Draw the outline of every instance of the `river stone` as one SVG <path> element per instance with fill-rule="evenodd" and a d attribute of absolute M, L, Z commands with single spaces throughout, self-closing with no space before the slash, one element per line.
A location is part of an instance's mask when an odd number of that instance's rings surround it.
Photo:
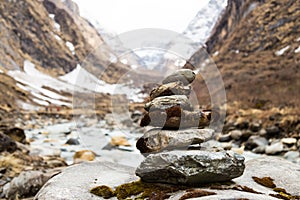
<path fill-rule="evenodd" d="M 174 151 L 149 155 L 140 165 L 136 170 L 136 174 L 145 182 L 154 182 L 189 185 L 206 183 L 228 181 L 242 175 L 245 167 L 244 162 L 244 157 L 235 153 L 222 151 L 223 152 L 206 151 L 190 150 L 188 151 Z"/>
<path fill-rule="evenodd" d="M 196 75 L 192 70 L 188 69 L 180 69 L 166 77 L 162 82 L 164 84 L 170 83 L 173 82 L 177 82 L 177 81 L 181 82 L 185 85 L 189 85 L 188 84 L 193 82 L 196 76 Z"/>
<path fill-rule="evenodd" d="M 210 129 L 184 129 L 176 131 L 172 130 L 168 130 L 152 129 L 145 133 L 143 137 L 138 140 L 136 145 L 138 149 L 139 149 L 141 153 L 148 153 L 159 152 L 165 150 L 170 150 L 175 149 L 186 148 L 192 144 L 200 144 L 212 138 L 214 131 Z"/>
<path fill-rule="evenodd" d="M 11 152 L 11 153 L 17 150 L 17 145 L 15 141 L 14 141 L 8 136 L 7 135 L 0 132 L 0 152 L 7 151 L 7 152 Z"/>
<path fill-rule="evenodd" d="M 179 106 L 183 109 L 188 110 L 193 110 L 193 107 L 187 96 L 183 95 L 174 95 L 170 96 L 166 96 L 158 97 L 149 102 L 145 104 L 145 107 L 144 107 L 146 111 L 155 110 L 162 110 L 175 106 Z"/>
<path fill-rule="evenodd" d="M 34 196 L 41 188 L 53 175 L 59 173 L 57 172 L 51 172 L 47 173 L 40 171 L 22 171 L 19 176 L 12 179 L 12 180 L 9 184 L 5 185 L 3 193 L 7 199 L 16 199 Z"/>
<path fill-rule="evenodd" d="M 209 125 L 211 116 L 211 112 L 191 111 L 182 110 L 179 106 L 175 106 L 164 110 L 155 110 L 145 114 L 141 121 L 140 125 L 143 126 L 149 126 L 147 125 L 158 127 L 162 127 L 165 129 L 180 129 L 192 127 L 197 127 L 201 128 Z"/>
<path fill-rule="evenodd" d="M 105 185 L 113 188 L 122 184 L 127 183 L 140 179 L 134 175 L 134 168 L 110 162 L 100 161 L 102 162 L 90 162 L 78 164 L 72 166 L 67 168 L 47 182 L 34 198 L 36 200 L 45 200 L 80 199 L 99 200 L 103 198 L 90 193 L 90 189 L 100 185 Z"/>
<path fill-rule="evenodd" d="M 191 91 L 191 87 L 189 86 L 185 86 L 180 82 L 171 82 L 173 83 L 169 83 L 161 85 L 158 87 L 154 89 L 150 92 L 150 100 L 152 100 L 156 98 L 157 97 L 163 96 L 178 95 L 184 95 L 189 96 L 189 95 Z"/>

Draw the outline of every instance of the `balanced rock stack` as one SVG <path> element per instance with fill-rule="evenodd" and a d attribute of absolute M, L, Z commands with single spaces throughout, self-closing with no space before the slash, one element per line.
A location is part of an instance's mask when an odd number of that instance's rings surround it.
<path fill-rule="evenodd" d="M 212 138 L 214 133 L 214 130 L 203 128 L 209 124 L 211 112 L 196 111 L 188 99 L 191 91 L 191 84 L 195 78 L 195 73 L 188 69 L 181 69 L 166 77 L 162 82 L 163 84 L 152 90 L 150 94 L 150 102 L 145 104 L 146 113 L 141 121 L 141 126 L 153 126 L 154 128 L 148 131 L 137 141 L 136 146 L 146 157 L 145 159 L 136 170 L 136 174 L 145 182 L 152 182 L 178 184 L 191 185 L 211 182 L 228 181 L 242 175 L 244 170 L 244 157 L 231 152 L 211 150 L 202 150 L 200 147 L 195 150 L 190 150 L 191 145 L 198 145 Z"/>

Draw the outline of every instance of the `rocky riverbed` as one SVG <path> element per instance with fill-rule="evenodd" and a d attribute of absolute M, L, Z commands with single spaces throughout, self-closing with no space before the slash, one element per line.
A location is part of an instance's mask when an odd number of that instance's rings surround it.
<path fill-rule="evenodd" d="M 21 199 L 31 197 L 43 186 L 48 179 L 68 166 L 72 165 L 83 160 L 92 160 L 98 164 L 100 169 L 102 164 L 98 163 L 112 163 L 122 168 L 128 166 L 135 170 L 138 165 L 144 160 L 144 157 L 135 146 L 136 141 L 141 138 L 148 128 L 139 128 L 139 122 L 130 127 L 122 124 L 118 124 L 114 121 L 112 116 L 108 115 L 105 119 L 101 120 L 95 119 L 82 119 L 78 121 L 57 119 L 55 120 L 35 120 L 27 123 L 25 131 L 26 143 L 17 142 L 16 147 L 12 152 L 2 151 L 0 158 L 1 197 L 13 199 L 18 195 Z M 214 147 L 227 149 L 243 155 L 246 160 L 246 174 L 247 170 L 247 163 L 255 163 L 257 159 L 265 159 L 265 162 L 275 162 L 278 166 L 282 161 L 285 165 L 298 166 L 291 163 L 293 162 L 299 164 L 299 141 L 297 137 L 278 138 L 267 135 L 276 132 L 275 128 L 266 130 L 261 127 L 255 131 L 250 132 L 254 125 L 250 125 L 247 129 L 241 127 L 241 122 L 232 125 L 230 132 L 223 134 L 216 134 L 215 138 L 203 143 L 201 147 Z M 274 179 L 274 172 L 266 168 L 266 172 L 264 176 L 269 176 Z M 127 182 L 116 179 L 115 185 L 120 185 Z M 225 196 L 227 191 L 220 191 L 221 198 Z M 97 182 L 86 189 L 90 189 L 101 182 Z M 39 183 L 34 182 L 31 180 L 39 180 Z M 111 174 L 112 178 L 119 176 Z M 279 169 L 285 171 L 284 166 Z M 137 180 L 136 176 L 132 181 Z M 297 178 L 297 173 L 293 175 Z M 279 158 L 285 158 L 285 161 Z M 30 190 L 27 188 L 36 188 Z M 237 190 L 233 193 L 239 193 Z"/>

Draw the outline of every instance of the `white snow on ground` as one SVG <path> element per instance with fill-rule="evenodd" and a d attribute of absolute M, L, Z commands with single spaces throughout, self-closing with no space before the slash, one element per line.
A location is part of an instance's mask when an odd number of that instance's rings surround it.
<path fill-rule="evenodd" d="M 71 42 L 67 41 L 66 44 L 66 45 L 72 53 L 74 56 L 75 52 L 75 48 L 73 44 Z"/>
<path fill-rule="evenodd" d="M 298 48 L 294 50 L 295 53 L 299 53 L 300 51 L 300 45 Z"/>
<path fill-rule="evenodd" d="M 58 78 L 65 81 L 71 84 L 81 88 L 87 89 L 87 90 L 99 93 L 118 94 L 126 94 L 128 98 L 129 99 L 136 102 L 142 102 L 144 97 L 144 95 L 138 93 L 141 91 L 135 88 L 131 88 L 122 84 L 108 84 L 94 76 L 79 65 L 77 65 L 77 66 L 74 70 L 67 74 Z"/>
<path fill-rule="evenodd" d="M 29 91 L 32 95 L 36 97 L 32 100 L 41 105 L 47 105 L 51 104 L 60 105 L 71 106 L 71 100 L 66 97 L 52 91 L 43 88 L 43 86 L 47 86 L 59 91 L 65 91 L 72 92 L 74 87 L 70 84 L 60 81 L 48 75 L 44 74 L 36 69 L 34 64 L 27 60 L 24 60 L 24 72 L 18 70 L 8 71 L 8 75 L 9 75 L 17 81 L 17 86 L 25 91 Z"/>
<path fill-rule="evenodd" d="M 275 55 L 280 56 L 284 54 L 284 52 L 290 48 L 290 45 L 287 46 L 275 52 Z"/>
<path fill-rule="evenodd" d="M 62 41 L 61 37 L 57 35 L 54 35 L 55 39 L 59 40 L 57 41 Z"/>
<path fill-rule="evenodd" d="M 58 78 L 58 79 L 45 74 L 36 69 L 34 64 L 27 60 L 24 60 L 24 71 L 14 70 L 8 71 L 8 75 L 15 79 L 18 82 L 17 85 L 20 88 L 31 93 L 32 96 L 34 96 L 33 101 L 39 104 L 39 105 L 46 106 L 50 104 L 59 105 L 64 105 L 70 107 L 72 106 L 72 100 L 53 91 L 43 88 L 45 86 L 52 88 L 59 92 L 63 91 L 71 93 L 75 90 L 79 92 L 85 93 L 92 92 L 102 93 L 117 94 L 126 94 L 130 100 L 137 102 L 142 102 L 145 95 L 139 94 L 139 90 L 126 86 L 122 84 L 108 84 L 100 80 L 96 77 L 84 69 L 78 64 L 75 69 L 69 73 L 65 75 Z"/>

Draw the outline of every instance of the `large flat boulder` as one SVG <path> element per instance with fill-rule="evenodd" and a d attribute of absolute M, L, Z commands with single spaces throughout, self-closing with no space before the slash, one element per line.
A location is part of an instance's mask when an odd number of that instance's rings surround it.
<path fill-rule="evenodd" d="M 245 171 L 241 177 L 233 179 L 231 185 L 219 183 L 211 186 L 207 186 L 190 187 L 187 189 L 182 189 L 176 192 L 171 193 L 164 199 L 178 199 L 189 196 L 191 198 L 212 200 L 227 199 L 244 199 L 255 200 L 259 199 L 272 200 L 281 199 L 269 195 L 279 195 L 273 189 L 261 185 L 255 182 L 252 177 L 255 176 L 260 178 L 267 177 L 274 179 L 276 186 L 284 189 L 293 196 L 299 195 L 300 191 L 300 166 L 284 159 L 268 156 L 263 157 L 250 160 L 245 163 Z M 100 161 L 102 162 L 96 162 L 84 163 L 72 166 L 66 169 L 60 174 L 50 179 L 34 198 L 37 200 L 46 200 L 51 199 L 55 200 L 70 199 L 90 199 L 99 200 L 104 198 L 90 193 L 90 189 L 96 186 L 105 185 L 113 189 L 117 186 L 139 180 L 135 173 L 135 168 L 109 162 Z M 115 196 L 110 199 L 117 199 Z M 168 184 L 162 184 L 163 187 Z M 250 192 L 249 188 L 254 190 Z M 210 192 L 209 196 L 205 195 Z"/>
<path fill-rule="evenodd" d="M 101 198 L 89 192 L 91 188 L 100 185 L 106 185 L 110 187 L 114 187 L 122 184 L 138 180 L 138 177 L 134 173 L 134 168 L 129 166 L 121 165 L 116 164 L 111 162 L 89 162 L 87 163 L 77 164 L 66 169 L 60 174 L 54 177 L 48 181 L 35 197 L 35 200 L 45 200 L 80 199 L 87 199 L 92 200 Z"/>

